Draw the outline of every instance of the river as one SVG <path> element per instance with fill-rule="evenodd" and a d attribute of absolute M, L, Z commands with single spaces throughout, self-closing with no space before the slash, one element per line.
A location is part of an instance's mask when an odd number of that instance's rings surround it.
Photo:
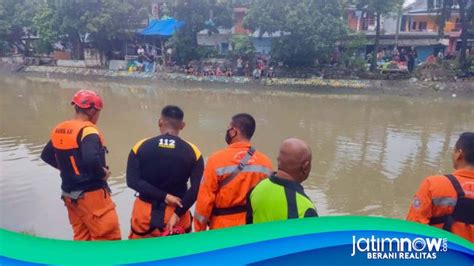
<path fill-rule="evenodd" d="M 253 144 L 275 161 L 280 142 L 287 137 L 298 137 L 307 141 L 313 149 L 313 169 L 304 187 L 316 206 L 320 215 L 364 215 L 404 218 L 414 193 L 423 177 L 432 174 L 452 172 L 451 153 L 454 143 L 461 132 L 474 129 L 474 101 L 470 99 L 443 99 L 420 97 L 415 98 L 378 95 L 321 94 L 286 91 L 226 84 L 180 83 L 157 81 L 142 82 L 128 81 L 45 79 L 22 76 L 2 76 L 0 80 L 1 97 L 0 102 L 1 125 L 0 144 L 0 227 L 16 231 L 52 238 L 72 239 L 72 231 L 68 223 L 66 210 L 60 198 L 60 179 L 57 171 L 41 161 L 40 154 L 52 128 L 60 121 L 71 118 L 74 112 L 69 100 L 77 89 L 94 89 L 104 97 L 105 105 L 98 126 L 105 136 L 109 150 L 107 159 L 112 171 L 110 182 L 120 219 L 123 237 L 127 236 L 134 192 L 126 187 L 125 176 L 126 161 L 131 148 L 138 140 L 158 134 L 157 122 L 161 108 L 168 104 L 180 105 L 185 113 L 186 128 L 182 132 L 182 136 L 199 146 L 205 158 L 218 149 L 225 147 L 224 136 L 230 117 L 237 112 L 249 112 L 256 118 L 257 128 Z"/>

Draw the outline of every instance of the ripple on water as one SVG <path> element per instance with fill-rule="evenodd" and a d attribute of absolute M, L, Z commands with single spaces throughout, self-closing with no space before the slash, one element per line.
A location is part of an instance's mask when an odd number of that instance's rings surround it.
<path fill-rule="evenodd" d="M 0 195 L 1 201 L 1 205 L 4 205 L 14 207 L 16 204 L 31 201 L 32 192 L 33 188 L 33 183 L 19 171 L 15 172 L 10 172 L 4 173 L 3 170 L 0 176 L 0 183 L 1 191 Z M 8 179 L 2 177 L 4 176 L 8 176 Z"/>
<path fill-rule="evenodd" d="M 397 179 L 407 167 L 413 166 L 414 160 L 420 149 L 420 134 L 417 130 L 404 131 L 387 128 L 387 135 L 385 139 L 385 143 L 384 156 L 382 164 L 383 168 L 382 172 L 388 180 Z"/>

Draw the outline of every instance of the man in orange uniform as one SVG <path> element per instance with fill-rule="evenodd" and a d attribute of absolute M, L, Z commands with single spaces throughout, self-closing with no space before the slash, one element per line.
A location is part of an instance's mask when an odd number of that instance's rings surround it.
<path fill-rule="evenodd" d="M 461 135 L 456 144 L 452 156 L 453 166 L 456 171 L 451 175 L 441 176 L 429 176 L 423 180 L 419 189 L 416 194 L 406 220 L 432 225 L 451 232 L 469 240 L 474 243 L 474 133 L 470 132 L 466 132 Z"/>
<path fill-rule="evenodd" d="M 96 126 L 103 104 L 101 97 L 91 90 L 81 90 L 74 95 L 71 103 L 75 108 L 76 113 L 74 119 L 62 122 L 52 130 L 51 139 L 45 147 L 41 155 L 43 161 L 60 170 L 62 194 L 68 213 L 70 223 L 73 228 L 74 240 L 121 240 L 121 234 L 114 202 L 112 201 L 107 181 L 111 173 L 108 169 L 105 159 L 106 149 L 104 139 Z"/>
<path fill-rule="evenodd" d="M 271 162 L 266 155 L 257 151 L 251 146 L 250 141 L 255 131 L 256 125 L 254 118 L 251 115 L 242 113 L 233 116 L 226 133 L 226 140 L 228 147 L 215 153 L 209 157 L 205 168 L 203 180 L 199 189 L 196 206 L 195 217 L 195 231 L 205 231 L 208 225 L 210 229 L 215 229 L 241 225 L 246 224 L 246 195 L 259 181 L 271 175 L 272 171 L 272 166 Z"/>

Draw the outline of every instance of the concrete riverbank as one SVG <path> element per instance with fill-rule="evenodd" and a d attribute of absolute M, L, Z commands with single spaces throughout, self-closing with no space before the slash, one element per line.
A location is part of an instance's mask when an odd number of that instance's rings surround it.
<path fill-rule="evenodd" d="M 63 78 L 80 79 L 85 77 L 94 79 L 98 78 L 102 79 L 139 81 L 140 80 L 144 82 L 151 81 L 184 82 L 212 84 L 213 87 L 228 84 L 233 84 L 248 87 L 259 87 L 280 89 L 293 91 L 294 90 L 309 92 L 334 93 L 367 94 L 384 94 L 406 96 L 465 97 L 474 98 L 474 79 L 469 79 L 445 82 L 427 81 L 418 80 L 414 78 L 406 80 L 346 80 L 322 79 L 318 77 L 304 78 L 269 78 L 258 80 L 248 77 L 234 77 L 200 76 L 188 75 L 177 73 L 151 73 L 137 72 L 131 73 L 124 71 L 114 71 L 103 69 L 81 68 L 50 66 L 28 66 L 21 68 L 18 72 L 13 72 L 14 67 L 4 67 L 1 69 L 3 74 L 11 74 L 30 75 L 51 78 Z"/>

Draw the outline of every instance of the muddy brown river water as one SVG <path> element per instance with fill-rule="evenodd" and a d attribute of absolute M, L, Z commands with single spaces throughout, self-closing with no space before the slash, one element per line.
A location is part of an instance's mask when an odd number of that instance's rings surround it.
<path fill-rule="evenodd" d="M 256 88 L 234 87 L 228 84 L 167 83 L 160 81 L 141 82 L 125 81 L 46 79 L 21 76 L 2 76 L 0 80 L 1 97 L 0 102 L 1 125 L 0 142 L 0 227 L 46 237 L 68 239 L 73 238 L 65 208 L 60 198 L 60 179 L 57 171 L 40 161 L 40 153 L 48 139 L 51 128 L 59 122 L 72 117 L 73 110 L 68 101 L 77 89 L 95 89 L 104 97 L 105 107 L 98 125 L 104 134 L 110 151 L 107 159 L 113 173 L 110 182 L 124 237 L 128 234 L 130 216 L 134 192 L 126 187 L 125 176 L 126 160 L 131 147 L 140 139 L 158 134 L 157 121 L 161 108 L 167 104 L 176 104 L 183 108 L 187 125 L 181 135 L 198 145 L 205 157 L 225 146 L 224 135 L 230 117 L 237 112 L 249 112 L 257 119 L 257 129 L 253 144 L 275 160 L 279 144 L 285 138 L 294 136 L 306 140 L 313 148 L 313 171 L 304 186 L 317 208 L 320 215 L 367 215 L 404 218 L 413 195 L 423 177 L 430 174 L 451 172 L 450 154 L 454 143 L 461 132 L 474 130 L 474 101 L 470 99 L 457 99 L 415 98 L 377 95 L 363 96 L 359 95 L 298 93 Z"/>

